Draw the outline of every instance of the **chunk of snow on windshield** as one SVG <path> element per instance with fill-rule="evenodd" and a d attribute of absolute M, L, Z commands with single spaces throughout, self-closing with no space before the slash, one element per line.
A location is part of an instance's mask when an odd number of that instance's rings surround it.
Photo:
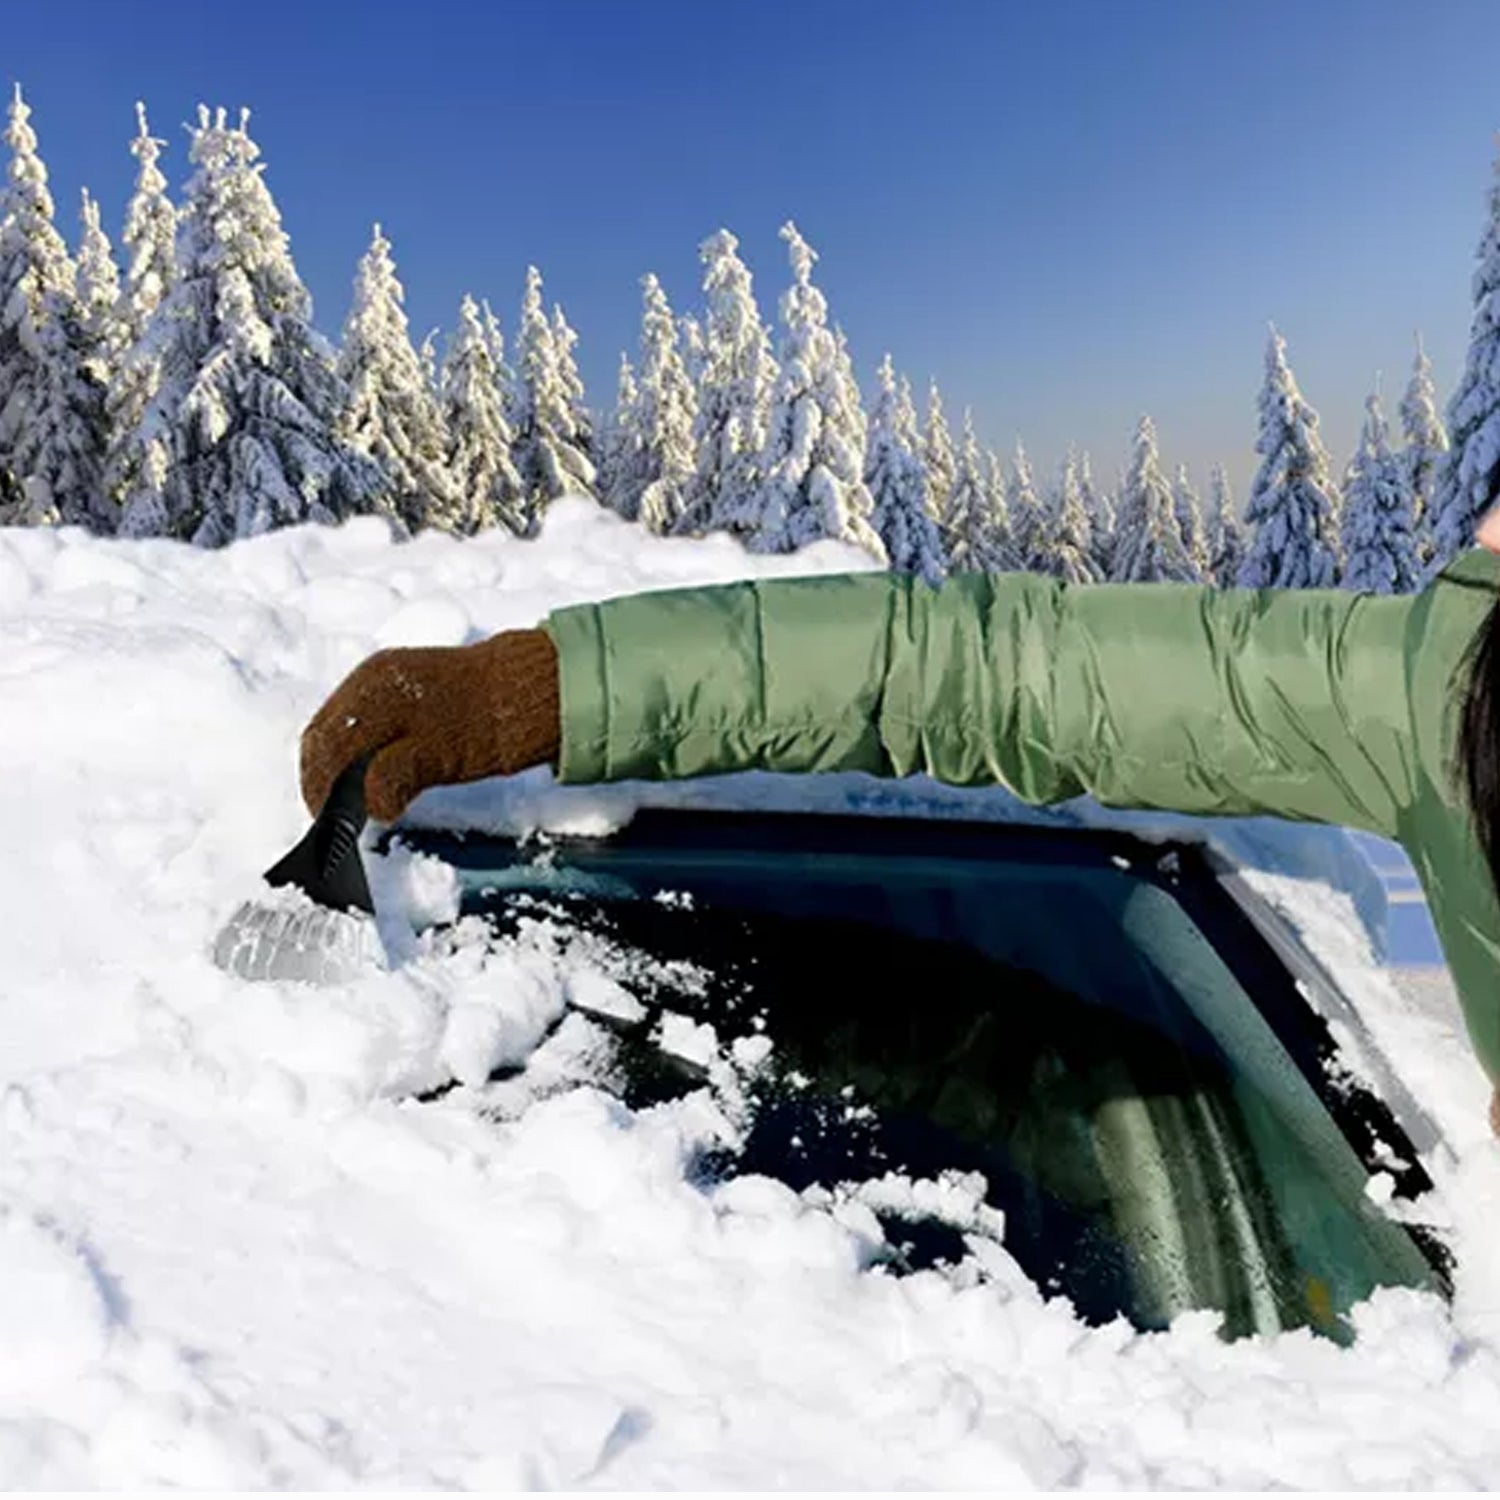
<path fill-rule="evenodd" d="M 705 1067 L 717 1057 L 719 1044 L 715 1029 L 711 1024 L 694 1022 L 691 1018 L 675 1012 L 664 1012 L 661 1017 L 653 1037 L 664 1050 L 684 1060 Z"/>

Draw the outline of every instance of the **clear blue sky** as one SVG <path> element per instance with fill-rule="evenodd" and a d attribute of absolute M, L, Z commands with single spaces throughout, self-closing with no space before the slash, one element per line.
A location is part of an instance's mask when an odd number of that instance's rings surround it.
<path fill-rule="evenodd" d="M 145 99 L 175 188 L 185 172 L 182 127 L 199 101 L 246 106 L 322 328 L 337 333 L 373 219 L 392 237 L 415 331 L 451 323 L 464 290 L 490 297 L 510 334 L 528 260 L 573 321 L 592 403 L 612 399 L 618 350 L 636 345 L 640 274 L 658 272 L 678 312 L 698 304 L 697 242 L 721 224 L 738 233 L 768 320 L 787 275 L 777 227 L 792 217 L 821 255 L 818 274 L 866 381 L 886 348 L 919 388 L 936 375 L 951 413 L 972 404 L 982 439 L 1006 451 L 1019 433 L 1044 467 L 1077 440 L 1106 475 L 1124 462 L 1136 416 L 1155 416 L 1168 462 L 1226 462 L 1244 501 L 1268 320 L 1283 328 L 1293 366 L 1341 466 L 1378 370 L 1393 414 L 1421 327 L 1445 402 L 1467 343 L 1473 253 L 1483 224 L 1500 112 L 1500 0 L 963 0 L 762 0 L 746 5 L 580 0 L 336 4 L 274 0 L 220 7 L 172 0 L 6 5 L 4 65 L 26 89 L 69 237 L 82 184 L 94 190 L 115 230 L 132 178 L 133 100 Z"/>

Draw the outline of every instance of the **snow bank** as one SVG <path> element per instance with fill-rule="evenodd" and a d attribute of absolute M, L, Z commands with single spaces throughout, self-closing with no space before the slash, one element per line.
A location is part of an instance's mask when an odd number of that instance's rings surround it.
<path fill-rule="evenodd" d="M 728 540 L 660 542 L 585 503 L 563 503 L 537 542 L 431 535 L 394 547 L 378 522 L 281 533 L 214 553 L 42 531 L 0 531 L 0 942 L 0 1485 L 894 1487 L 1480 1485 L 1500 1471 L 1500 1284 L 1489 1270 L 1500 1183 L 1479 1077 L 1450 1015 L 1404 1011 L 1361 932 L 1354 895 L 1283 867 L 1257 877 L 1300 917 L 1443 1132 L 1427 1161 L 1440 1186 L 1421 1211 L 1448 1224 L 1463 1261 L 1457 1305 L 1393 1290 L 1360 1307 L 1351 1351 L 1299 1334 L 1223 1345 L 1205 1314 L 1156 1335 L 1085 1326 L 1025 1282 L 965 1182 L 869 1184 L 856 1193 L 799 1195 L 764 1179 L 698 1187 L 689 1164 L 736 1131 L 732 1089 L 704 1090 L 637 1114 L 587 1083 L 599 1017 L 634 1017 L 631 962 L 540 919 L 505 944 L 416 942 L 398 919 L 452 916 L 457 887 L 439 862 L 397 854 L 373 873 L 403 965 L 333 992 L 238 983 L 208 962 L 216 928 L 303 825 L 294 772 L 298 729 L 340 676 L 377 645 L 450 643 L 537 620 L 563 602 L 680 583 L 870 566 L 864 554 L 827 543 L 787 559 L 750 559 Z M 644 789 L 563 792 L 534 776 L 423 797 L 413 820 L 605 828 L 628 816 Z M 665 800 L 727 799 L 982 816 L 1013 814 L 1009 799 L 845 777 L 809 784 L 734 777 L 733 784 L 653 789 Z M 879 1270 L 879 1208 L 939 1209 L 971 1234 L 964 1266 L 898 1279 Z M 545 1053 L 541 1086 L 415 1102 L 416 1092 Z M 669 1038 L 699 1063 L 753 1067 L 757 1041 L 724 1029 Z"/>

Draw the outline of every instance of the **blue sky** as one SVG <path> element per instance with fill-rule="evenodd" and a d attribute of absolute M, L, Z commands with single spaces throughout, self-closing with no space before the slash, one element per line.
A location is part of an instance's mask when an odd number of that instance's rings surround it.
<path fill-rule="evenodd" d="M 735 6 L 588 0 L 207 6 L 160 0 L 148 5 L 8 5 L 3 57 L 29 97 L 66 231 L 75 236 L 78 188 L 91 187 L 115 229 L 130 187 L 134 99 L 145 99 L 175 188 L 185 172 L 182 128 L 199 102 L 245 105 L 322 327 L 339 331 L 355 263 L 377 218 L 393 240 L 415 330 L 450 325 L 464 290 L 490 297 L 510 332 L 529 260 L 574 323 L 591 402 L 612 399 L 618 352 L 637 340 L 640 274 L 655 270 L 679 312 L 698 304 L 697 242 L 722 224 L 738 234 L 768 320 L 788 273 L 776 229 L 790 216 L 820 253 L 818 276 L 866 381 L 886 348 L 920 389 L 935 375 L 951 413 L 972 405 L 982 439 L 1005 452 L 1019 435 L 1046 469 L 1076 440 L 1106 476 L 1125 461 L 1136 416 L 1154 415 L 1167 462 L 1225 462 L 1245 498 L 1267 324 L 1274 319 L 1341 466 L 1378 370 L 1393 414 L 1421 328 L 1445 402 L 1467 345 L 1473 253 L 1484 221 L 1500 112 L 1500 5 L 1493 0 L 1253 0 L 1047 0 L 807 0 Z"/>

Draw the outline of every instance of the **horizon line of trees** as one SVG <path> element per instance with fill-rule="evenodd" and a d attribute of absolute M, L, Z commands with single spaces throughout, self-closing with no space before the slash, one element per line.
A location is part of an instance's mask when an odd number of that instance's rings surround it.
<path fill-rule="evenodd" d="M 728 531 L 754 552 L 787 552 L 828 536 L 860 545 L 894 569 L 937 580 L 949 572 L 1030 569 L 1082 581 L 1175 581 L 1410 592 L 1467 545 L 1500 477 L 1500 182 L 1497 174 L 1474 283 L 1475 317 L 1467 368 L 1442 421 L 1420 337 L 1394 448 L 1378 389 L 1368 397 L 1357 449 L 1337 479 L 1277 329 L 1271 328 L 1259 404 L 1258 469 L 1243 513 L 1216 465 L 1206 506 L 1181 464 L 1168 479 L 1150 416 L 1136 424 L 1129 464 L 1110 487 L 1096 483 L 1087 454 L 1071 451 L 1050 482 L 1038 483 L 1021 442 L 1008 464 L 979 442 L 968 410 L 956 439 L 933 381 L 920 419 L 909 382 L 884 355 L 868 415 L 845 338 L 812 274 L 818 256 L 790 221 L 782 227 L 792 279 L 780 298 L 774 351 L 734 235 L 723 228 L 701 242 L 702 316 L 675 315 L 655 274 L 643 276 L 639 352 L 621 356 L 617 401 L 600 420 L 588 405 L 563 307 L 546 308 L 540 270 L 528 266 L 512 356 L 489 302 L 466 295 L 440 355 L 432 336 L 414 346 L 390 242 L 376 223 L 338 347 L 319 334 L 247 121 L 200 105 L 180 204 L 171 201 L 143 106 L 137 104 L 136 185 L 125 214 L 119 261 L 86 189 L 76 251 L 60 235 L 29 110 L 17 85 L 4 135 L 11 162 L 0 206 L 0 524 L 70 524 L 129 537 L 165 536 L 210 547 L 286 525 L 380 514 L 404 537 L 431 526 L 466 535 L 497 525 L 531 537 L 553 499 L 578 492 L 665 536 Z"/>

